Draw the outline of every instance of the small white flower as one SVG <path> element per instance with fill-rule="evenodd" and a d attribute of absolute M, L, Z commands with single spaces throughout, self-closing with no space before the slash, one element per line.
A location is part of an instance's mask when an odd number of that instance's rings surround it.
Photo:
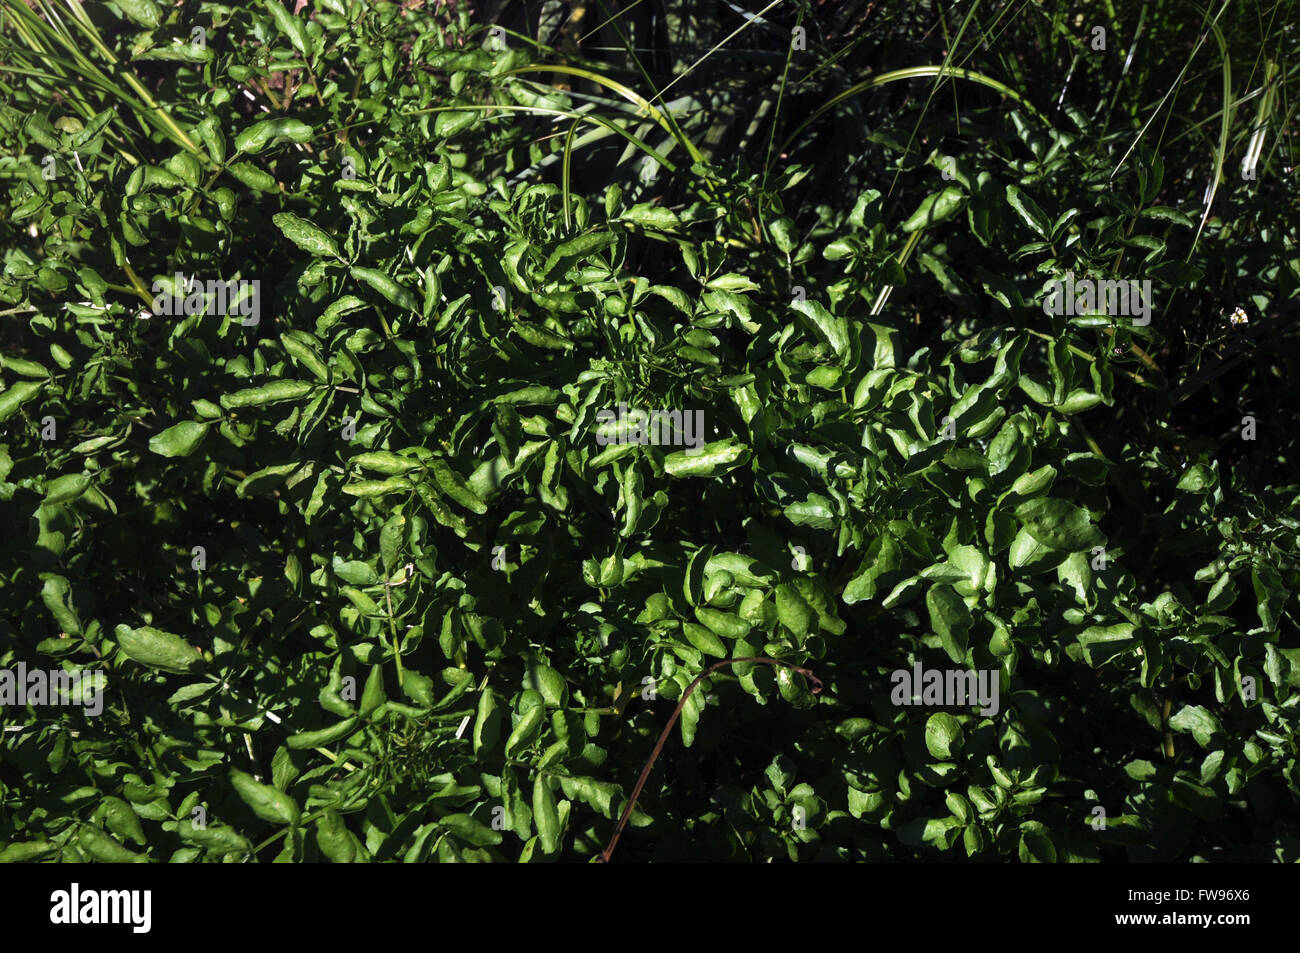
<path fill-rule="evenodd" d="M 1238 306 L 1229 317 L 1230 323 L 1234 325 L 1243 325 L 1248 323 L 1248 317 L 1245 311 Z"/>

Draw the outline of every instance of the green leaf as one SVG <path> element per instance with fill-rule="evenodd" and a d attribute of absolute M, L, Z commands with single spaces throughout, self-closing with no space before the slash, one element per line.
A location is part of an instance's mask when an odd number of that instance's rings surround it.
<path fill-rule="evenodd" d="M 703 445 L 697 450 L 684 450 L 668 454 L 664 459 L 664 470 L 670 476 L 676 478 L 717 476 L 741 466 L 750 459 L 750 450 L 733 436 Z"/>
<path fill-rule="evenodd" d="M 360 717 L 366 718 L 382 705 L 387 699 L 383 676 L 382 666 L 375 664 L 370 669 L 362 693 L 359 706 Z"/>
<path fill-rule="evenodd" d="M 298 733 L 287 738 L 285 742 L 290 749 L 314 748 L 331 744 L 346 737 L 354 731 L 359 720 L 359 716 L 353 715 L 332 726 L 314 731 Z"/>
<path fill-rule="evenodd" d="M 954 716 L 945 712 L 938 712 L 929 716 L 926 723 L 925 732 L 926 747 L 932 756 L 942 761 L 952 760 L 964 744 L 964 735 L 960 724 Z"/>
<path fill-rule="evenodd" d="M 821 341 L 830 347 L 839 362 L 844 365 L 850 354 L 848 324 L 845 318 L 833 315 L 819 302 L 811 299 L 793 301 L 791 307 L 806 319 L 806 323 Z"/>
<path fill-rule="evenodd" d="M 1152 206 L 1141 211 L 1140 216 L 1170 222 L 1184 227 L 1191 228 L 1195 227 L 1196 222 L 1193 218 L 1182 212 L 1167 206 Z"/>
<path fill-rule="evenodd" d="M 352 863 L 357 857 L 356 845 L 339 813 L 332 808 L 326 808 L 316 820 L 315 830 L 317 843 L 322 853 L 333 863 Z"/>
<path fill-rule="evenodd" d="M 414 485 L 407 479 L 400 477 L 391 477 L 385 480 L 356 481 L 342 487 L 342 492 L 359 497 L 375 497 L 382 496 L 392 493 L 406 493 L 413 489 Z"/>
<path fill-rule="evenodd" d="M 275 139 L 284 139 L 300 143 L 309 141 L 314 135 L 313 128 L 300 120 L 291 118 L 264 119 L 243 130 L 235 139 L 235 147 L 239 152 L 247 154 L 257 154 Z"/>
<path fill-rule="evenodd" d="M 273 192 L 277 190 L 277 183 L 274 177 L 254 164 L 246 161 L 232 162 L 225 168 L 241 183 L 256 191 L 267 192 Z"/>
<path fill-rule="evenodd" d="M 236 496 L 243 499 L 251 495 L 262 493 L 270 493 L 285 482 L 289 475 L 299 469 L 299 465 L 295 463 L 289 463 L 262 468 L 245 478 L 236 488 Z"/>
<path fill-rule="evenodd" d="M 795 637 L 801 641 L 812 632 L 816 616 L 815 611 L 790 583 L 783 583 L 775 590 L 775 597 L 778 619 Z"/>
<path fill-rule="evenodd" d="M 467 814 L 458 813 L 443 816 L 438 822 L 440 826 L 448 830 L 467 843 L 477 846 L 493 846 L 502 843 L 502 834 L 483 824 Z"/>
<path fill-rule="evenodd" d="M 1022 527 L 1010 542 L 1008 554 L 1009 563 L 1013 569 L 1025 568 L 1034 571 L 1050 568 L 1060 562 L 1063 554 L 1056 550 L 1043 544 L 1033 537 L 1027 527 Z"/>
<path fill-rule="evenodd" d="M 939 637 L 944 650 L 954 663 L 964 663 L 969 646 L 969 633 L 973 620 L 965 601 L 952 586 L 944 584 L 933 585 L 925 597 L 932 629 Z"/>
<path fill-rule="evenodd" d="M 360 561 L 344 561 L 337 556 L 333 556 L 332 567 L 333 572 L 346 582 L 352 585 L 361 586 L 371 586 L 377 584 L 379 580 L 377 573 L 368 563 Z"/>
<path fill-rule="evenodd" d="M 547 259 L 542 268 L 543 280 L 549 280 L 581 259 L 590 257 L 615 243 L 617 239 L 613 232 L 593 231 L 578 236 L 557 246 Z"/>
<path fill-rule="evenodd" d="M 718 635 L 730 639 L 743 639 L 749 634 L 752 627 L 750 623 L 730 613 L 716 609 L 697 605 L 694 610 L 697 620 Z"/>
<path fill-rule="evenodd" d="M 183 673 L 191 671 L 199 665 L 201 660 L 198 650 L 179 636 L 148 626 L 133 628 L 123 624 L 115 626 L 114 634 L 116 641 L 126 656 L 149 667 L 175 673 Z"/>
<path fill-rule="evenodd" d="M 163 12 L 159 4 L 151 0 L 115 0 L 116 5 L 127 17 L 140 26 L 150 29 L 155 29 L 162 23 Z"/>
<path fill-rule="evenodd" d="M 106 863 L 136 863 L 147 862 L 148 858 L 126 848 L 113 838 L 86 823 L 78 829 L 77 843 L 92 859 Z"/>
<path fill-rule="evenodd" d="M 786 516 L 794 525 L 807 526 L 817 529 L 834 530 L 839 524 L 839 517 L 830 500 L 814 493 L 809 500 L 790 503 L 785 509 Z"/>
<path fill-rule="evenodd" d="M 1084 655 L 1089 665 L 1095 667 L 1136 646 L 1135 625 L 1124 622 L 1109 626 L 1092 626 L 1077 635 L 1077 639 L 1082 647 Z"/>
<path fill-rule="evenodd" d="M 412 293 L 384 272 L 377 269 L 353 265 L 350 269 L 351 276 L 372 288 L 390 302 L 406 310 L 419 311 L 418 302 Z"/>
<path fill-rule="evenodd" d="M 314 338 L 302 331 L 282 334 L 280 338 L 281 344 L 289 354 L 296 362 L 309 370 L 320 382 L 325 383 L 329 381 L 329 368 L 322 359 L 314 343 L 308 343 L 309 340 L 314 342 Z"/>
<path fill-rule="evenodd" d="M 1182 707 L 1169 721 L 1169 727 L 1178 732 L 1191 732 L 1197 743 L 1203 748 L 1209 748 L 1214 734 L 1222 732 L 1222 727 L 1217 719 L 1203 706 L 1189 704 Z"/>
<path fill-rule="evenodd" d="M 1024 497 L 1031 497 L 1050 489 L 1057 475 L 1057 469 L 1049 464 L 1030 472 L 1021 474 L 1011 485 L 1011 492 Z"/>
<path fill-rule="evenodd" d="M 4 864 L 29 862 L 43 858 L 56 851 L 57 847 L 54 843 L 46 841 L 29 841 L 27 842 L 13 842 L 0 850 L 0 863 Z"/>
<path fill-rule="evenodd" d="M 547 706 L 555 708 L 563 707 L 567 700 L 568 692 L 567 686 L 563 677 L 557 670 L 545 664 L 535 663 L 529 667 L 530 679 L 533 688 L 540 692 Z"/>
<path fill-rule="evenodd" d="M 794 224 L 789 218 L 778 218 L 768 223 L 768 229 L 771 236 L 778 249 L 785 254 L 789 254 L 798 246 L 794 233 Z"/>
<path fill-rule="evenodd" d="M 308 54 L 308 42 L 302 19 L 284 8 L 281 0 L 265 0 L 265 5 L 270 11 L 279 31 L 287 37 L 296 51 L 304 56 Z"/>
<path fill-rule="evenodd" d="M 1258 615 L 1264 630 L 1270 632 L 1276 631 L 1280 622 L 1282 605 L 1289 594 L 1276 570 L 1266 562 L 1258 561 L 1251 567 L 1252 586 L 1256 595 Z"/>
<path fill-rule="evenodd" d="M 292 213 L 282 212 L 272 216 L 272 220 L 286 237 L 300 248 L 315 257 L 330 257 L 338 259 L 342 257 L 334 239 L 322 229 Z"/>
<path fill-rule="evenodd" d="M 41 383 L 22 381 L 13 384 L 0 394 L 0 421 L 3 421 L 13 414 L 19 407 L 33 398 L 42 391 L 45 386 Z"/>
<path fill-rule="evenodd" d="M 153 453 L 166 457 L 186 457 L 195 450 L 202 441 L 208 430 L 208 425 L 192 421 L 183 421 L 164 430 L 150 438 L 148 446 Z"/>
<path fill-rule="evenodd" d="M 435 695 L 433 679 L 416 671 L 406 670 L 402 676 L 401 687 L 404 695 L 417 706 L 431 709 L 438 705 L 438 700 Z M 462 669 L 451 669 L 457 676 L 450 693 L 453 700 L 469 688 L 472 678 L 469 672 Z"/>
<path fill-rule="evenodd" d="M 959 213 L 965 205 L 966 199 L 965 193 L 959 188 L 950 185 L 939 192 L 927 196 L 902 226 L 902 232 L 911 233 L 947 221 Z"/>
<path fill-rule="evenodd" d="M 177 824 L 177 834 L 184 841 L 198 845 L 218 855 L 245 855 L 251 853 L 253 844 L 232 828 L 219 826 L 195 827 L 191 818 L 184 818 Z"/>
<path fill-rule="evenodd" d="M 1049 218 L 1033 199 L 1013 184 L 1008 184 L 1005 191 L 1008 203 L 1021 219 L 1026 224 L 1040 237 L 1046 240 L 1050 240 L 1051 231 Z"/>
<path fill-rule="evenodd" d="M 1047 827 L 1040 822 L 1028 821 L 1021 824 L 1021 836 L 1019 844 L 1019 857 L 1022 863 L 1055 863 L 1057 859 L 1057 852 Z"/>
<path fill-rule="evenodd" d="M 42 574 L 44 582 L 41 592 L 41 598 L 63 633 L 78 635 L 82 634 L 81 622 L 75 610 L 71 607 L 70 586 L 66 578 L 55 574 Z"/>
<path fill-rule="evenodd" d="M 560 846 L 561 829 L 555 799 L 550 789 L 549 780 L 544 773 L 539 772 L 534 782 L 532 802 L 533 820 L 537 828 L 543 852 L 547 854 L 555 853 Z"/>
<path fill-rule="evenodd" d="M 48 369 L 37 362 L 24 359 L 9 355 L 0 355 L 0 365 L 3 369 L 23 376 L 43 379 L 51 376 Z"/>
<path fill-rule="evenodd" d="M 476 757 L 493 749 L 499 739 L 502 719 L 500 710 L 497 708 L 494 694 L 489 688 L 480 694 L 472 735 L 473 747 Z"/>
<path fill-rule="evenodd" d="M 478 117 L 477 113 L 473 111 L 449 111 L 438 113 L 434 123 L 434 135 L 439 138 L 450 138 L 454 137 L 475 123 Z"/>
<path fill-rule="evenodd" d="M 725 645 L 712 630 L 702 625 L 688 622 L 682 624 L 682 633 L 691 646 L 703 653 L 719 658 L 726 658 L 729 654 Z"/>
<path fill-rule="evenodd" d="M 231 769 L 230 776 L 232 785 L 239 796 L 254 812 L 261 819 L 274 824 L 297 826 L 301 817 L 301 812 L 296 802 L 288 795 L 272 786 L 260 783 L 247 773 L 238 769 Z"/>
<path fill-rule="evenodd" d="M 388 451 L 365 451 L 351 458 L 349 464 L 390 475 L 399 475 L 421 467 L 420 461 L 410 457 Z"/>
<path fill-rule="evenodd" d="M 1061 413 L 1067 415 L 1081 413 L 1104 403 L 1103 398 L 1096 394 L 1082 389 L 1078 389 L 1073 391 L 1062 401 L 1057 406 L 1057 410 Z"/>
<path fill-rule="evenodd" d="M 1029 501 L 1017 507 L 1015 514 L 1035 540 L 1049 547 L 1066 552 L 1086 551 L 1105 544 L 1105 538 L 1092 522 L 1087 511 L 1067 501 L 1056 498 L 1044 497 Z"/>
<path fill-rule="evenodd" d="M 505 750 L 506 757 L 510 757 L 518 751 L 532 743 L 537 737 L 542 727 L 545 717 L 545 708 L 543 704 L 529 709 L 521 714 L 518 721 L 507 739 Z"/>
<path fill-rule="evenodd" d="M 91 476 L 86 473 L 78 473 L 61 476 L 47 482 L 45 486 L 43 505 L 51 505 L 65 502 L 79 498 L 90 488 L 92 481 Z"/>
<path fill-rule="evenodd" d="M 139 817 L 127 802 L 118 797 L 106 796 L 101 801 L 100 806 L 105 824 L 111 832 L 124 841 L 129 841 L 144 847 L 147 842 Z"/>
<path fill-rule="evenodd" d="M 644 227 L 665 231 L 671 230 L 680 223 L 680 217 L 670 209 L 648 203 L 638 203 L 627 209 L 620 216 L 620 220 Z"/>
<path fill-rule="evenodd" d="M 613 801 L 621 795 L 621 789 L 618 785 L 600 781 L 590 777 L 562 777 L 558 778 L 564 795 L 571 800 L 583 802 L 606 818 L 614 818 Z"/>
<path fill-rule="evenodd" d="M 1194 493 L 1204 493 L 1215 485 L 1216 477 L 1213 470 L 1204 464 L 1197 463 L 1186 470 L 1177 483 L 1177 489 Z"/>
<path fill-rule="evenodd" d="M 276 380 L 265 384 L 221 395 L 220 404 L 228 410 L 242 409 L 248 407 L 257 407 L 279 402 L 301 399 L 314 391 L 315 385 L 306 382 L 293 380 Z"/>
<path fill-rule="evenodd" d="M 460 476 L 453 471 L 446 461 L 440 458 L 435 458 L 430 461 L 429 466 L 439 490 L 450 499 L 478 515 L 486 514 L 488 507 Z"/>

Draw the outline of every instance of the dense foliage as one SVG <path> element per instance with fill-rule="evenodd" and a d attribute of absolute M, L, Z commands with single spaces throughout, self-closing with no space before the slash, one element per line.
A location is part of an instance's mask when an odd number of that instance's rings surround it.
<path fill-rule="evenodd" d="M 0 667 L 106 673 L 103 707 L 6 704 L 0 768 L 0 860 L 592 860 L 604 845 L 677 698 L 704 667 L 725 657 L 765 656 L 809 667 L 827 686 L 818 696 L 791 670 L 743 663 L 716 671 L 689 700 L 622 837 L 616 860 L 1300 860 L 1300 643 L 1297 639 L 1297 206 L 1294 185 L 1295 4 L 1248 4 L 1250 16 L 1183 4 L 1034 3 L 1004 15 L 976 4 L 783 2 L 748 20 L 726 2 L 587 9 L 584 38 L 562 4 L 502 4 L 495 31 L 460 5 L 322 0 L 311 5 L 5 2 L 0 55 L 0 242 Z M 1151 320 L 1043 313 L 1045 287 L 1065 277 L 1151 281 Z M 997 708 L 897 704 L 895 671 L 996 671 Z M 703 451 L 620 441 L 619 404 L 703 421 Z M 203 301 L 207 281 L 256 282 L 256 308 Z"/>

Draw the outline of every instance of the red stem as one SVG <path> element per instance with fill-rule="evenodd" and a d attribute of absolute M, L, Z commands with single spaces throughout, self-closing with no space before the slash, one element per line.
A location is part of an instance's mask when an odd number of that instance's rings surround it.
<path fill-rule="evenodd" d="M 790 663 L 768 658 L 735 658 L 719 661 L 705 668 L 693 681 L 683 694 L 643 768 L 627 804 L 607 846 L 597 858 L 597 862 L 608 863 L 618 840 L 643 789 L 653 765 L 660 753 L 688 698 L 702 680 L 720 667 L 744 662 L 759 663 L 785 667 L 804 675 L 812 684 L 811 690 L 814 695 L 821 692 L 824 684 L 810 670 Z"/>

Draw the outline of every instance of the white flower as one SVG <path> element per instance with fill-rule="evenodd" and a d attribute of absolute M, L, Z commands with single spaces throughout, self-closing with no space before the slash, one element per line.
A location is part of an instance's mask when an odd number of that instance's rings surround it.
<path fill-rule="evenodd" d="M 1248 323 L 1248 317 L 1245 311 L 1238 306 L 1229 317 L 1230 323 L 1234 325 L 1243 325 Z"/>

